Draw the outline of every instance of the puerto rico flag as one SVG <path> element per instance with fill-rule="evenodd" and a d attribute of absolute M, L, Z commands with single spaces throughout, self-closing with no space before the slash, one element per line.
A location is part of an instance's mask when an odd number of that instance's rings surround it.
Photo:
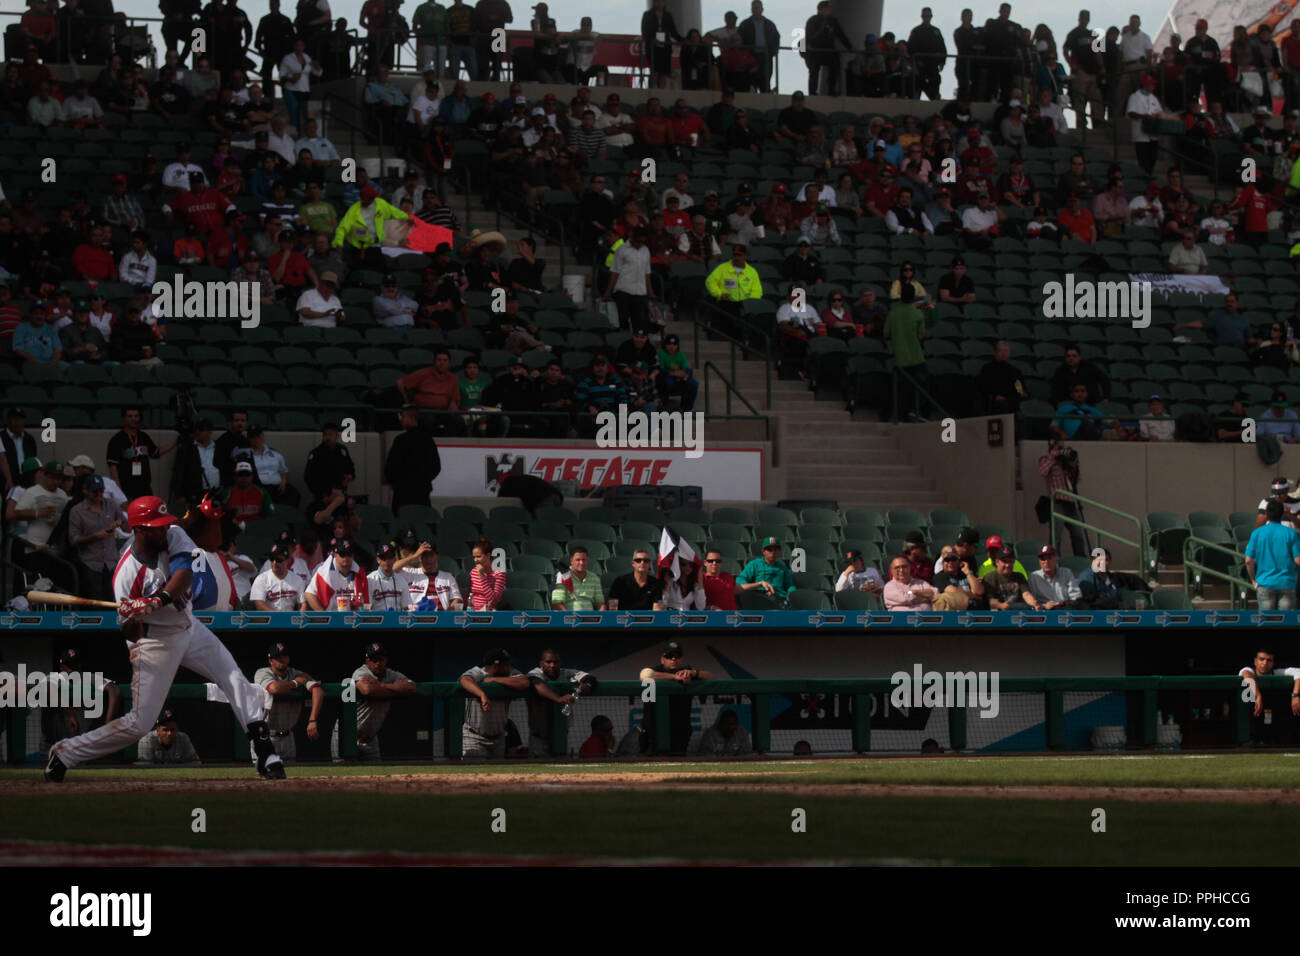
<path fill-rule="evenodd" d="M 229 565 L 220 553 L 196 549 L 191 566 L 193 571 L 192 582 L 192 606 L 194 610 L 232 610 L 238 607 L 238 594 Z"/>
<path fill-rule="evenodd" d="M 682 564 L 693 565 L 697 570 L 702 568 L 702 561 L 688 542 L 681 538 L 668 527 L 663 527 L 659 548 L 658 569 L 670 569 L 674 581 L 680 580 L 682 573 Z"/>

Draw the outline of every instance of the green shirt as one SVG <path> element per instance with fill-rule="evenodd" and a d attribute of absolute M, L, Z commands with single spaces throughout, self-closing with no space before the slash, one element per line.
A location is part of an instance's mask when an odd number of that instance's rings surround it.
<path fill-rule="evenodd" d="M 903 368 L 923 364 L 925 360 L 920 337 L 925 328 L 925 317 L 921 310 L 913 306 L 901 304 L 897 304 L 888 312 L 883 331 L 884 338 L 892 342 L 895 361 L 898 366 Z"/>
<path fill-rule="evenodd" d="M 417 40 L 424 42 L 435 42 L 440 40 L 446 35 L 446 19 L 447 7 L 434 2 L 426 2 L 416 9 L 413 16 L 412 30 Z"/>
<path fill-rule="evenodd" d="M 764 558 L 760 557 L 751 560 L 736 579 L 737 584 L 747 584 L 766 581 L 771 584 L 778 598 L 785 599 L 795 586 L 789 566 L 784 562 L 769 564 Z"/>
<path fill-rule="evenodd" d="M 306 222 L 313 233 L 318 232 L 333 233 L 337 225 L 337 212 L 332 204 L 324 200 L 305 203 L 299 207 L 299 214 Z"/>
<path fill-rule="evenodd" d="M 551 598 L 552 604 L 560 603 L 570 610 L 579 611 L 593 611 L 605 602 L 600 576 L 589 570 L 584 579 L 579 580 L 575 574 L 572 579 L 573 590 L 571 591 L 557 579 L 552 591 Z"/>
<path fill-rule="evenodd" d="M 658 363 L 660 368 L 665 371 L 685 370 L 689 371 L 691 367 L 689 359 L 680 348 L 676 353 L 671 354 L 662 348 L 658 350 Z"/>
<path fill-rule="evenodd" d="M 481 396 L 487 383 L 481 379 L 471 381 L 463 378 L 460 381 L 461 405 L 463 409 L 481 404 Z"/>

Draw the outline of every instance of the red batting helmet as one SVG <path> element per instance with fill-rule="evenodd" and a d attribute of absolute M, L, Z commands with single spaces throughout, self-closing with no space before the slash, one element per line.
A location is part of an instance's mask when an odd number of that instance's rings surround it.
<path fill-rule="evenodd" d="M 128 524 L 131 529 L 142 527 L 165 527 L 176 522 L 176 518 L 168 513 L 166 504 L 161 498 L 154 496 L 145 496 L 136 499 L 129 504 L 128 511 Z"/>
<path fill-rule="evenodd" d="M 211 493 L 207 493 L 203 498 L 199 506 L 199 511 L 205 516 L 212 519 L 219 519 L 223 517 L 225 513 L 222 503 L 219 497 Z"/>

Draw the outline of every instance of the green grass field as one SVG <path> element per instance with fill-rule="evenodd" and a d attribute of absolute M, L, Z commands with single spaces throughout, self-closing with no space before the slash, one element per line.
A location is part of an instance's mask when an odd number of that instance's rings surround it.
<path fill-rule="evenodd" d="M 1300 838 L 1298 806 L 1237 792 L 1208 796 L 1204 803 L 1125 799 L 1122 788 L 1291 789 L 1300 773 L 1300 755 L 1254 754 L 948 758 L 714 763 L 425 765 L 293 767 L 292 778 L 319 780 L 320 788 L 278 791 L 243 767 L 73 770 L 63 787 L 31 788 L 40 771 L 0 770 L 0 838 L 230 850 L 354 850 L 483 856 L 750 861 L 909 861 L 1026 865 L 1266 865 L 1291 863 L 1291 838 Z M 1029 795 L 972 796 L 867 795 L 862 786 L 874 785 L 1090 787 L 1094 790 L 1044 799 Z M 362 789 L 362 775 L 412 775 L 380 792 Z M 145 780 L 165 785 L 161 790 L 114 793 L 114 780 L 128 787 Z M 207 833 L 191 833 L 192 809 L 207 811 Z M 791 832 L 794 808 L 806 810 L 806 833 Z M 494 809 L 506 810 L 506 833 L 491 831 Z M 1093 809 L 1106 810 L 1106 832 L 1093 832 Z M 246 790 L 213 789 L 240 780 L 253 784 Z M 527 777 L 546 774 L 545 787 L 530 787 Z M 670 775 L 638 784 L 636 775 Z M 494 789 L 491 776 L 514 775 Z M 784 789 L 743 790 L 756 783 Z M 566 791 L 565 777 L 585 788 Z"/>

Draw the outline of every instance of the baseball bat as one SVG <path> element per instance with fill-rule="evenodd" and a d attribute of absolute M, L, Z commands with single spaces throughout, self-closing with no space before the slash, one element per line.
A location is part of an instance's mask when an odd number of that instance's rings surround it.
<path fill-rule="evenodd" d="M 29 590 L 25 596 L 30 604 L 44 604 L 71 607 L 83 607 L 109 609 L 116 610 L 119 606 L 113 602 L 103 601 L 76 596 L 39 590 Z"/>

